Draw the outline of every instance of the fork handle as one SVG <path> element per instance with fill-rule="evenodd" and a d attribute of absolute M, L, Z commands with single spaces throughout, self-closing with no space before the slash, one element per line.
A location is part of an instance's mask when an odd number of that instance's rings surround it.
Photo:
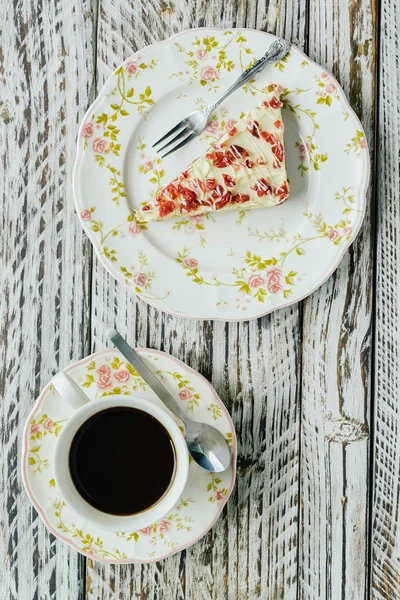
<path fill-rule="evenodd" d="M 290 45 L 286 40 L 279 38 L 273 42 L 264 56 L 257 61 L 249 68 L 242 73 L 239 77 L 218 100 L 209 104 L 205 109 L 208 117 L 231 93 L 232 93 L 249 81 L 259 72 L 264 69 L 266 65 L 282 59 L 289 51 Z"/>

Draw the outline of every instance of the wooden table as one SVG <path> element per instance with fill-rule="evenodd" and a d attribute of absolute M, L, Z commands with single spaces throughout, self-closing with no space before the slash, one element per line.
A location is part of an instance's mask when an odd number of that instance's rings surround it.
<path fill-rule="evenodd" d="M 1 358 L 0 599 L 64 599 L 233 600 L 322 599 L 341 600 L 400 599 L 400 552 L 399 507 L 400 482 L 399 321 L 399 246 L 400 242 L 399 163 L 400 116 L 399 111 L 400 12 L 396 0 L 92 0 L 1 0 L 0 76 L 1 226 Z M 75 215 L 71 186 L 78 124 L 110 72 L 134 51 L 184 29 L 197 26 L 248 27 L 272 32 L 289 39 L 337 76 L 364 125 L 371 149 L 372 173 L 367 214 L 361 232 L 334 275 L 319 290 L 303 302 L 250 323 L 197 322 L 171 317 L 150 307 L 114 281 L 97 261 Z M 20 473 L 21 431 L 35 398 L 54 372 L 106 345 L 105 327 L 114 323 L 132 344 L 165 350 L 199 370 L 211 381 L 233 415 L 239 442 L 238 480 L 231 499 L 214 528 L 192 548 L 155 565 L 114 567 L 87 560 L 48 533 L 23 490 Z"/>

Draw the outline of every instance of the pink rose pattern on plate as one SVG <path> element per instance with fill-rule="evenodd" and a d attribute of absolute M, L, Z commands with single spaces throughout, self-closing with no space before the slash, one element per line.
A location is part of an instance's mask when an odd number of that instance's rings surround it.
<path fill-rule="evenodd" d="M 82 130 L 82 136 L 86 139 L 92 137 L 94 130 L 94 126 L 92 122 L 90 122 L 85 125 L 84 126 Z"/>
<path fill-rule="evenodd" d="M 111 378 L 109 374 L 101 374 L 97 383 L 97 387 L 102 390 L 112 388 L 112 382 Z"/>
<path fill-rule="evenodd" d="M 197 259 L 193 258 L 189 258 L 185 260 L 185 265 L 190 268 L 195 268 L 198 266 L 198 262 Z"/>
<path fill-rule="evenodd" d="M 283 289 L 282 280 L 282 273 L 281 269 L 277 268 L 273 268 L 267 270 L 266 274 L 267 288 L 270 293 L 273 294 L 279 293 Z"/>
<path fill-rule="evenodd" d="M 81 212 L 81 219 L 85 221 L 87 221 L 91 220 L 91 214 L 90 210 L 85 210 Z"/>
<path fill-rule="evenodd" d="M 169 555 L 199 536 L 210 525 L 229 495 L 228 489 L 234 483 L 234 475 L 225 473 L 219 476 L 209 473 L 199 474 L 203 481 L 194 498 L 190 496 L 190 485 L 172 512 L 158 522 L 144 529 L 115 535 L 89 529 L 81 529 L 75 522 L 75 518 L 57 493 L 57 484 L 53 477 L 52 450 L 54 443 L 46 445 L 45 455 L 43 456 L 42 440 L 33 436 L 42 431 L 43 436 L 50 435 L 49 442 L 55 439 L 55 428 L 63 426 L 59 416 L 62 405 L 56 392 L 48 387 L 42 408 L 37 408 L 25 431 L 25 442 L 28 446 L 27 465 L 30 474 L 28 480 L 35 499 L 37 495 L 37 484 L 41 488 L 40 496 L 51 500 L 52 510 L 46 512 L 46 521 L 56 534 L 60 534 L 77 549 L 95 560 L 104 560 L 114 562 L 141 557 L 140 551 L 144 553 L 144 559 L 156 560 Z M 117 352 L 110 351 L 90 357 L 70 370 L 70 375 L 85 388 L 93 399 L 99 396 L 120 393 L 131 393 L 135 382 L 140 378 L 133 368 L 122 360 Z M 169 358 L 165 358 L 161 353 L 152 355 L 155 368 L 172 369 L 162 371 L 176 393 L 183 390 L 188 390 L 192 396 L 197 393 L 192 383 L 195 378 L 202 385 L 201 378 L 191 370 L 179 369 L 179 363 Z M 96 384 L 103 377 L 109 377 L 117 387 L 109 392 L 99 390 Z M 226 427 L 226 420 L 218 403 L 222 428 Z M 206 393 L 203 407 L 204 411 L 213 394 Z M 231 445 L 233 433 L 228 427 L 227 440 Z M 204 511 L 208 511 L 209 516 L 203 524 Z M 42 412 L 45 406 L 47 413 Z"/>
<path fill-rule="evenodd" d="M 363 131 L 360 130 L 356 130 L 356 135 L 350 139 L 350 142 L 346 144 L 344 151 L 348 156 L 353 151 L 357 157 L 361 154 L 362 150 L 367 150 L 367 142 L 364 135 Z"/>
<path fill-rule="evenodd" d="M 93 149 L 97 154 L 101 154 L 106 151 L 107 147 L 108 147 L 108 143 L 105 139 L 98 138 L 94 140 L 93 145 Z"/>
<path fill-rule="evenodd" d="M 140 534 L 141 533 L 144 535 L 150 535 L 153 531 L 153 526 L 148 526 L 140 530 Z"/>
<path fill-rule="evenodd" d="M 124 276 L 126 285 L 133 287 L 136 293 L 140 293 L 145 298 L 157 298 L 156 296 L 152 295 L 151 290 L 152 283 L 155 277 L 154 271 L 148 270 L 148 262 L 146 257 L 143 252 L 139 251 L 138 256 L 139 266 L 133 265 L 129 267 L 121 266 L 120 269 Z M 130 224 L 128 230 L 129 235 L 136 236 L 147 228 L 133 220 Z M 169 295 L 168 291 L 163 298 L 160 298 L 165 300 Z"/>
<path fill-rule="evenodd" d="M 297 282 L 301 280 L 297 271 L 283 269 L 286 261 L 290 255 L 301 257 L 306 254 L 305 246 L 312 241 L 325 238 L 337 246 L 345 239 L 350 239 L 353 230 L 350 219 L 342 219 L 334 225 L 327 224 L 324 220 L 322 214 L 303 213 L 315 231 L 315 235 L 304 237 L 300 234 L 294 235 L 291 240 L 287 238 L 284 231 L 276 232 L 267 232 L 263 235 L 258 230 L 254 232 L 250 230 L 249 234 L 261 239 L 281 238 L 290 241 L 289 247 L 286 251 L 272 257 L 264 258 L 259 255 L 248 250 L 245 256 L 238 257 L 244 265 L 240 268 L 234 268 L 232 272 L 235 278 L 233 283 L 220 280 L 215 276 L 207 280 L 200 272 L 201 266 L 198 260 L 190 255 L 187 246 L 177 255 L 176 262 L 180 264 L 188 276 L 195 284 L 220 287 L 236 287 L 240 295 L 236 297 L 236 308 L 246 311 L 249 303 L 255 299 L 259 302 L 264 303 L 276 296 L 287 298 L 293 293 L 293 289 Z M 354 210 L 347 207 L 353 196 L 349 192 L 350 188 L 344 188 L 341 193 L 336 193 L 335 199 L 343 201 L 346 207 L 344 213 Z"/>
<path fill-rule="evenodd" d="M 207 51 L 203 49 L 198 49 L 196 53 L 196 57 L 200 60 L 204 60 L 207 58 L 208 54 L 208 52 Z"/>
<path fill-rule="evenodd" d="M 228 118 L 228 112 L 226 108 L 219 108 L 213 115 L 211 120 L 199 137 L 200 140 L 206 139 L 210 141 L 210 144 L 218 141 L 223 133 L 228 132 L 233 136 L 236 132 L 236 128 L 237 120 L 233 118 Z M 204 108 L 208 102 L 204 98 L 198 98 L 196 102 L 197 108 Z"/>
<path fill-rule="evenodd" d="M 260 275 L 253 274 L 249 277 L 248 282 L 249 286 L 253 288 L 257 288 L 264 284 L 265 282 L 264 278 Z"/>
<path fill-rule="evenodd" d="M 236 299 L 237 307 L 246 311 L 247 307 L 242 305 L 241 301 L 247 297 L 249 303 L 251 298 L 256 299 L 260 302 L 265 302 L 268 297 L 278 294 L 282 294 L 285 298 L 292 293 L 292 289 L 295 284 L 295 279 L 298 273 L 291 270 L 283 274 L 281 267 L 269 267 L 269 265 L 276 265 L 279 263 L 283 263 L 287 256 L 282 256 L 279 260 L 273 256 L 271 259 L 263 259 L 259 256 L 248 251 L 244 259 L 246 266 L 241 269 L 235 269 L 234 274 L 236 278 L 234 285 L 237 286 L 238 290 L 241 295 Z M 199 265 L 198 260 L 188 256 L 188 249 L 184 248 L 183 252 L 179 253 L 176 259 L 187 273 L 188 277 L 192 279 L 197 285 L 222 286 L 229 286 L 233 285 L 219 280 L 215 275 L 211 280 L 207 280 L 199 273 Z M 299 249 L 299 244 L 297 241 L 295 247 L 291 250 Z M 311 240 L 305 240 L 304 243 Z"/>
<path fill-rule="evenodd" d="M 55 421 L 46 414 L 44 412 L 38 420 L 32 420 L 30 426 L 30 439 L 34 441 L 40 440 L 45 436 L 49 434 L 54 434 L 57 438 L 62 428 L 62 424 L 64 420 Z"/>
<path fill-rule="evenodd" d="M 234 39 L 243 51 L 249 45 L 240 36 L 239 32 L 231 33 L 225 37 L 217 32 L 209 37 L 192 37 L 191 46 L 174 42 L 176 53 L 181 54 L 186 66 L 181 73 L 170 73 L 170 78 L 177 78 L 185 82 L 200 82 L 206 93 L 220 87 L 220 78 L 232 69 L 229 52 L 236 45 L 231 43 L 228 54 L 224 47 Z M 342 103 L 340 88 L 330 73 L 312 68 L 310 79 L 313 85 L 307 90 L 287 90 L 277 83 L 275 90 L 282 94 L 285 107 L 297 105 L 296 95 L 307 93 L 318 105 L 325 105 L 317 109 L 300 104 L 297 116 L 309 124 L 311 135 L 297 142 L 300 172 L 303 177 L 309 170 L 321 170 L 329 156 L 317 148 L 315 142 L 318 126 L 315 120 L 335 102 Z M 281 306 L 283 300 L 289 299 L 300 278 L 296 269 L 301 269 L 293 260 L 308 254 L 306 242 L 302 240 L 285 249 L 286 253 L 291 255 L 290 263 L 291 269 L 282 269 L 282 275 L 279 281 L 269 280 L 265 271 L 260 274 L 256 268 L 240 268 L 239 258 L 234 268 L 240 276 L 219 282 L 214 276 L 207 282 L 213 285 L 231 287 L 233 292 L 235 285 L 244 293 L 237 305 L 238 310 L 247 310 L 246 304 L 254 297 L 261 303 L 272 302 Z M 155 272 L 143 267 L 138 259 L 134 260 L 135 265 L 120 265 L 118 255 L 110 255 L 110 247 L 105 247 L 103 254 L 108 260 L 115 261 L 115 266 L 130 287 L 147 299 L 158 300 L 168 306 L 168 297 L 174 294 L 174 290 L 168 290 L 164 296 L 153 294 L 151 288 Z M 85 146 L 88 142 L 96 153 L 96 159 L 107 160 L 113 152 L 112 145 L 116 142 L 103 123 L 98 124 L 100 115 L 92 114 L 82 127 L 81 133 Z M 358 228 L 354 227 L 354 219 L 345 218 L 345 226 L 329 223 L 324 234 L 311 237 L 309 241 L 324 237 L 331 243 L 339 245 L 351 239 Z M 154 157 L 146 155 L 146 151 L 141 149 L 141 171 L 159 186 L 164 176 L 163 170 Z M 192 236 L 198 232 L 197 244 L 205 248 L 207 241 L 204 231 L 206 222 L 195 223 L 191 218 L 181 220 L 181 225 L 173 223 L 172 227 Z M 233 118 L 217 113 L 217 117 L 210 122 L 205 133 L 217 136 L 225 130 L 234 131 L 236 123 Z M 344 149 L 345 154 L 354 153 L 358 158 L 368 147 L 363 131 L 357 130 Z M 200 273 L 198 254 L 196 258 L 189 256 L 183 262 L 184 267 L 192 271 L 186 281 L 202 285 L 207 281 Z M 129 85 L 128 79 L 138 75 L 142 61 L 138 56 L 124 63 L 122 71 L 125 78 L 125 85 Z M 142 234 L 143 228 L 132 220 L 120 236 L 133 238 Z M 91 213 L 87 208 L 81 211 L 81 220 L 91 222 L 89 226 L 94 230 L 97 226 Z M 346 205 L 342 212 L 362 212 L 357 208 Z M 124 184 L 117 173 L 114 185 Z M 287 68 L 287 63 L 277 65 L 280 72 Z M 279 257 L 275 256 L 278 268 L 282 266 Z M 102 231 L 99 235 L 103 238 L 111 233 Z M 344 111 L 344 122 L 351 116 Z M 244 213 L 237 222 L 239 226 L 245 216 Z M 234 304 L 233 295 L 229 302 L 222 304 Z M 117 114 L 119 128 L 121 114 Z M 254 247 L 251 253 L 259 252 Z M 282 124 L 277 121 L 276 128 Z M 141 137 L 141 144 L 146 145 Z M 251 47 L 248 54 L 252 55 Z M 107 164 L 103 161 L 100 166 Z M 307 277 L 303 270 L 303 277 Z"/>
<path fill-rule="evenodd" d="M 139 235 L 141 233 L 141 229 L 139 225 L 135 222 L 131 222 L 128 229 L 130 235 L 135 236 Z"/>
<path fill-rule="evenodd" d="M 160 370 L 156 372 L 156 373 L 162 382 L 168 387 L 168 380 L 172 379 L 173 384 L 172 393 L 177 385 L 179 399 L 185 404 L 185 408 L 191 412 L 192 412 L 199 406 L 199 402 L 201 398 L 199 393 L 195 388 L 190 380 L 186 378 L 183 374 L 177 371 L 172 372 Z"/>
<path fill-rule="evenodd" d="M 48 418 L 44 421 L 43 425 L 44 429 L 49 430 L 51 430 L 54 426 L 54 422 L 49 418 Z"/>
<path fill-rule="evenodd" d="M 214 68 L 210 66 L 208 66 L 202 68 L 200 74 L 201 80 L 208 81 L 214 81 L 219 78 L 219 72 Z"/>
<path fill-rule="evenodd" d="M 145 170 L 148 171 L 152 171 L 154 168 L 154 162 L 148 159 L 144 165 Z"/>
<path fill-rule="evenodd" d="M 307 159 L 310 148 L 310 144 L 307 142 L 303 142 L 298 145 L 300 156 L 300 162 L 302 163 L 306 161 Z"/>
<path fill-rule="evenodd" d="M 339 100 L 340 96 L 338 95 L 337 86 L 332 76 L 326 72 L 322 72 L 320 76 L 317 74 L 314 75 L 314 78 L 317 83 L 319 88 L 316 92 L 317 99 L 316 104 L 325 104 L 330 107 L 333 99 Z"/>
<path fill-rule="evenodd" d="M 131 365 L 115 357 L 111 363 L 98 366 L 95 362 L 91 362 L 86 368 L 86 380 L 82 383 L 82 387 L 89 388 L 96 386 L 99 391 L 100 395 L 120 394 L 128 392 L 129 390 L 146 389 L 145 383 Z M 181 401 L 185 402 L 186 407 L 189 411 L 193 411 L 199 404 L 200 396 L 190 381 L 182 373 L 176 372 L 156 371 L 156 373 L 164 383 L 171 379 Z"/>
<path fill-rule="evenodd" d="M 198 37 L 197 35 L 192 43 L 192 48 L 186 48 L 177 42 L 175 44 L 177 51 L 185 55 L 186 59 L 185 64 L 187 68 L 181 71 L 174 72 L 169 76 L 184 81 L 188 79 L 190 83 L 200 80 L 200 84 L 207 89 L 216 91 L 219 87 L 218 81 L 222 70 L 229 72 L 235 67 L 234 63 L 226 54 L 226 49 L 232 39 L 236 39 L 240 43 L 246 41 L 241 32 L 230 33 L 233 37 L 229 40 L 218 39 L 214 34 L 209 37 Z"/>
<path fill-rule="evenodd" d="M 101 374 L 99 375 L 104 375 L 109 376 L 111 371 L 110 367 L 107 365 L 103 365 L 97 369 L 97 373 Z"/>
<path fill-rule="evenodd" d="M 118 371 L 114 374 L 116 379 L 121 383 L 126 383 L 130 378 L 130 374 L 127 370 L 123 369 L 119 370 L 121 371 Z"/>
<path fill-rule="evenodd" d="M 161 543 L 170 547 L 171 548 L 175 548 L 175 542 L 169 540 L 167 534 L 169 533 L 173 535 L 175 531 L 182 531 L 190 532 L 194 523 L 193 517 L 189 515 L 184 516 L 175 513 L 170 515 L 157 523 L 142 529 L 137 532 L 133 532 L 129 534 L 121 534 L 126 539 L 130 539 L 134 538 L 136 542 L 141 535 L 147 537 L 151 546 L 156 547 Z M 188 507 L 195 502 L 192 498 L 186 498 L 181 500 L 179 505 L 175 509 L 180 510 L 184 507 Z"/>
<path fill-rule="evenodd" d="M 208 124 L 208 125 L 206 129 L 212 133 L 216 133 L 219 129 L 219 125 L 218 120 L 214 119 Z"/>
<path fill-rule="evenodd" d="M 105 363 L 98 365 L 93 360 L 86 368 L 86 378 L 82 385 L 85 389 L 94 386 L 98 389 L 100 395 L 120 394 L 132 390 L 140 389 L 145 390 L 146 384 L 135 370 L 129 363 L 125 363 L 116 357 L 109 363 Z"/>
<path fill-rule="evenodd" d="M 42 413 L 40 417 L 35 418 L 30 421 L 28 430 L 29 438 L 33 443 L 29 448 L 28 463 L 34 475 L 45 472 L 49 465 L 49 459 L 42 456 L 41 444 L 49 434 L 57 438 L 63 426 L 65 419 L 59 420 L 57 421 L 50 418 L 46 413 Z"/>
<path fill-rule="evenodd" d="M 135 63 L 133 62 L 128 62 L 125 67 L 125 72 L 129 75 L 133 75 L 137 72 L 137 68 Z"/>
<path fill-rule="evenodd" d="M 148 278 L 146 274 L 141 272 L 139 272 L 135 274 L 133 278 L 134 282 L 139 286 L 145 286 L 147 282 Z"/>

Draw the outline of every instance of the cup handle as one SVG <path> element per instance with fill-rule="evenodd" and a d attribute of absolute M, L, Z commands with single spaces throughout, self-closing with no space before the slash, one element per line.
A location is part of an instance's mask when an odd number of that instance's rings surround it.
<path fill-rule="evenodd" d="M 64 372 L 61 371 L 52 378 L 52 383 L 57 392 L 69 403 L 72 408 L 78 409 L 91 401 L 88 397 L 71 377 Z"/>

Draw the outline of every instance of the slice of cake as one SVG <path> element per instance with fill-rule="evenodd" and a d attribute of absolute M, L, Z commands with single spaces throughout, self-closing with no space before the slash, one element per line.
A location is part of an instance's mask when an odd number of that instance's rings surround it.
<path fill-rule="evenodd" d="M 135 215 L 138 221 L 149 221 L 168 218 L 184 214 L 191 216 L 203 214 L 212 211 L 224 211 L 244 208 L 249 209 L 275 206 L 285 201 L 289 194 L 283 143 L 283 124 L 281 116 L 282 104 L 276 91 L 268 100 L 264 100 L 259 106 L 244 117 L 227 133 L 220 138 L 216 144 L 210 147 L 205 155 L 192 162 L 188 168 L 161 190 L 153 203 L 145 204 Z"/>

